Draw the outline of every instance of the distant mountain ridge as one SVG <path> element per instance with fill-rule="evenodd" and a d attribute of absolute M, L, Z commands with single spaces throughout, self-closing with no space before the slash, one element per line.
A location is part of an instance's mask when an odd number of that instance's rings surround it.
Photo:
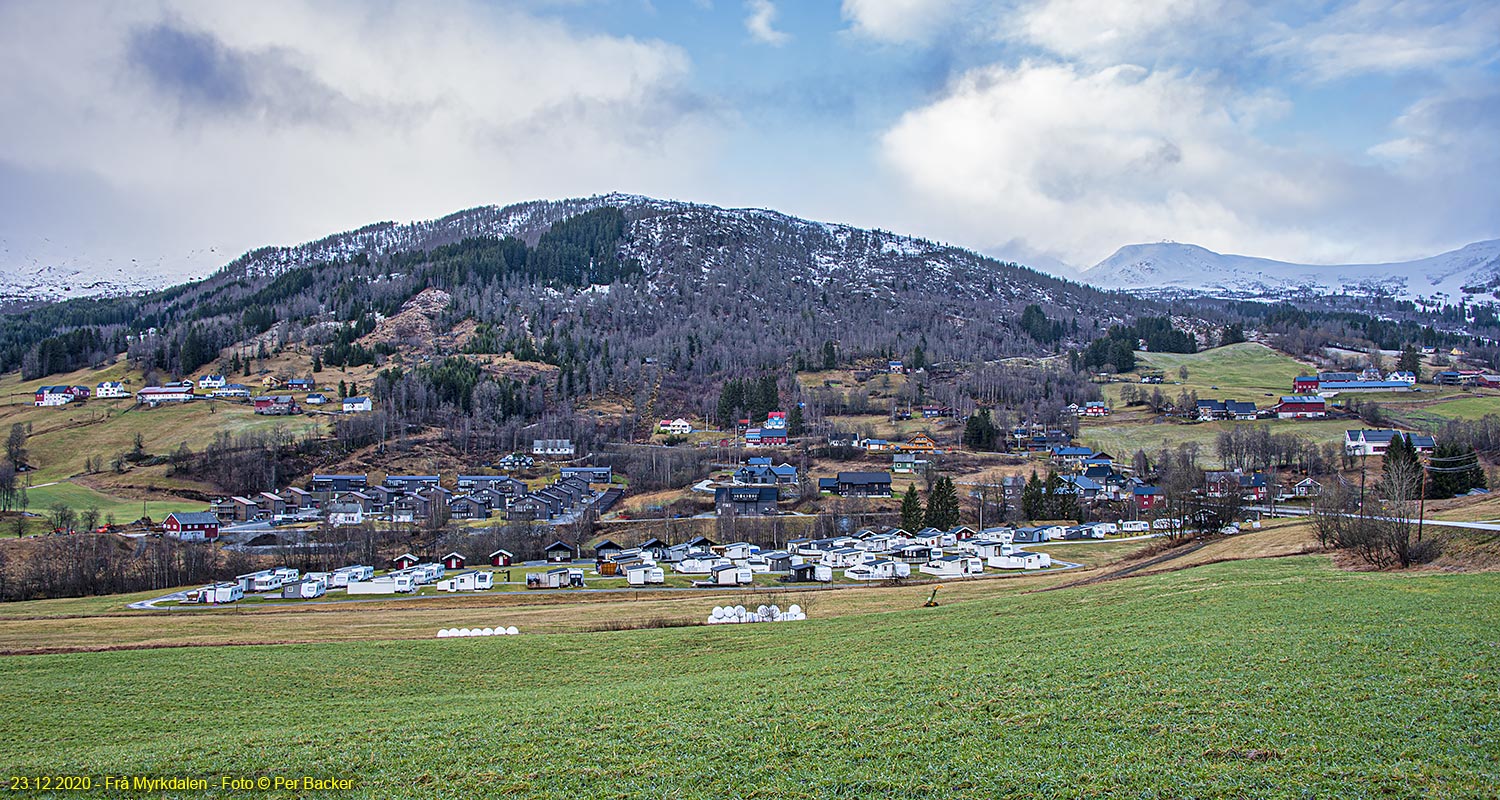
<path fill-rule="evenodd" d="M 1076 274 L 1079 279 L 1103 289 L 1119 289 L 1140 293 L 1201 293 L 1223 296 L 1290 297 L 1311 294 L 1381 294 L 1411 299 L 1422 298 L 1455 301 L 1466 294 L 1488 294 L 1500 286 L 1500 240 L 1488 240 L 1427 258 L 1404 262 L 1339 265 L 1298 264 L 1253 257 L 1217 253 L 1197 245 L 1169 242 L 1125 246 L 1093 267 Z"/>

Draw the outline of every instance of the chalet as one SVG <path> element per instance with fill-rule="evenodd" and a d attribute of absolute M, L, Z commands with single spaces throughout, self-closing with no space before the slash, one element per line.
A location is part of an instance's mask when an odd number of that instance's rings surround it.
<path fill-rule="evenodd" d="M 534 466 L 534 460 L 532 456 L 524 453 L 511 453 L 501 458 L 497 465 L 502 471 L 529 469 Z"/>
<path fill-rule="evenodd" d="M 735 473 L 735 480 L 740 483 L 755 485 L 796 485 L 798 481 L 797 469 L 791 465 L 785 463 L 777 465 L 751 463 L 753 464 L 737 469 Z M 760 459 L 752 459 L 753 462 Z"/>
<path fill-rule="evenodd" d="M 937 451 L 937 442 L 928 434 L 924 432 L 918 432 L 912 436 L 903 444 L 899 446 L 902 451 L 909 452 L 932 453 Z"/>
<path fill-rule="evenodd" d="M 129 391 L 125 388 L 122 382 L 116 381 L 102 382 L 95 387 L 94 396 L 101 399 L 116 399 L 127 398 L 131 396 Z"/>
<path fill-rule="evenodd" d="M 299 410 L 292 395 L 271 395 L 252 398 L 254 414 L 280 416 L 296 414 Z"/>
<path fill-rule="evenodd" d="M 771 516 L 778 514 L 779 491 L 773 486 L 720 486 L 715 491 L 715 511 L 720 516 Z"/>
<path fill-rule="evenodd" d="M 201 375 L 197 382 L 197 387 L 201 389 L 212 389 L 225 387 L 227 382 L 223 375 Z"/>
<path fill-rule="evenodd" d="M 309 486 L 310 490 L 314 492 L 335 492 L 356 491 L 364 489 L 368 486 L 366 474 L 314 474 Z"/>
<path fill-rule="evenodd" d="M 1076 494 L 1080 500 L 1091 500 L 1097 497 L 1104 489 L 1104 485 L 1086 475 L 1066 475 L 1061 477 L 1064 492 Z"/>
<path fill-rule="evenodd" d="M 533 442 L 532 449 L 532 456 L 559 457 L 574 457 L 576 448 L 570 439 L 538 439 Z"/>
<path fill-rule="evenodd" d="M 168 536 L 187 541 L 211 541 L 218 538 L 220 529 L 220 522 L 217 514 L 206 512 L 173 512 L 167 516 L 163 523 L 163 530 Z"/>
<path fill-rule="evenodd" d="M 440 475 L 393 475 L 387 475 L 383 485 L 390 489 L 402 491 L 418 491 L 431 486 L 439 485 Z"/>
<path fill-rule="evenodd" d="M 687 435 L 693 433 L 693 427 L 691 423 L 683 418 L 678 418 L 674 420 L 660 420 L 657 431 L 671 435 Z"/>
<path fill-rule="evenodd" d="M 1158 487 L 1150 485 L 1138 485 L 1133 487 L 1131 494 L 1137 509 L 1142 512 L 1152 510 L 1160 503 L 1164 501 L 1164 497 Z"/>
<path fill-rule="evenodd" d="M 450 518 L 458 520 L 468 520 L 485 519 L 490 515 L 491 506 L 486 502 L 473 496 L 457 496 L 448 502 L 448 509 Z"/>
<path fill-rule="evenodd" d="M 1365 429 L 1347 431 L 1344 445 L 1346 454 L 1360 456 L 1383 455 L 1398 434 L 1406 436 L 1408 440 L 1419 453 L 1431 453 L 1435 448 L 1435 438 L 1430 435 L 1413 433 L 1409 434 L 1393 430 Z"/>
<path fill-rule="evenodd" d="M 843 497 L 891 497 L 891 474 L 887 472 L 840 472 L 837 476 L 837 494 Z"/>
<path fill-rule="evenodd" d="M 411 569 L 420 562 L 420 558 L 408 552 L 391 559 L 391 563 L 394 569 L 401 570 Z"/>
<path fill-rule="evenodd" d="M 341 408 L 344 413 L 360 413 L 371 412 L 373 409 L 373 404 L 370 398 L 361 396 L 346 398 L 342 401 Z"/>
<path fill-rule="evenodd" d="M 411 523 L 431 518 L 432 506 L 431 501 L 420 495 L 410 494 L 401 496 L 389 505 L 388 512 L 393 522 Z"/>
<path fill-rule="evenodd" d="M 1326 417 L 1327 413 L 1325 398 L 1314 395 L 1281 396 L 1279 403 L 1271 409 L 1279 419 L 1309 419 Z"/>
<path fill-rule="evenodd" d="M 594 545 L 595 557 L 596 561 L 600 561 L 612 558 L 620 554 L 625 548 L 609 539 L 605 539 Z"/>
<path fill-rule="evenodd" d="M 589 484 L 608 484 L 612 482 L 613 476 L 613 468 L 608 466 L 599 467 L 593 466 L 569 466 L 561 468 L 559 479 L 578 478 Z"/>
<path fill-rule="evenodd" d="M 152 407 L 164 403 L 183 403 L 192 401 L 195 397 L 192 387 L 170 386 L 172 387 L 145 387 L 136 393 L 137 402 Z"/>
<path fill-rule="evenodd" d="M 489 554 L 488 558 L 491 566 L 498 567 L 508 567 L 513 564 L 514 556 L 511 552 L 503 549 L 499 549 Z"/>
<path fill-rule="evenodd" d="M 573 561 L 576 556 L 576 552 L 572 546 L 559 540 L 556 540 L 545 546 L 543 550 L 546 560 L 555 563 L 564 563 Z"/>
<path fill-rule="evenodd" d="M 535 493 L 531 493 L 515 498 L 506 508 L 506 519 L 513 521 L 530 521 L 547 520 L 561 513 L 561 503 L 555 498 Z"/>
<path fill-rule="evenodd" d="M 252 394 L 250 388 L 242 384 L 230 384 L 226 386 L 211 390 L 211 396 L 217 398 L 249 398 Z"/>
<path fill-rule="evenodd" d="M 455 552 L 451 552 L 443 556 L 441 560 L 445 569 L 454 570 L 458 570 L 463 569 L 466 562 L 466 557 L 459 553 Z"/>
<path fill-rule="evenodd" d="M 1090 417 L 1104 417 L 1110 414 L 1111 410 L 1107 404 L 1101 401 L 1090 401 L 1085 403 L 1081 411 L 1082 415 Z"/>
<path fill-rule="evenodd" d="M 34 406 L 41 407 L 61 406 L 73 402 L 76 398 L 68 386 L 42 386 L 35 391 Z"/>

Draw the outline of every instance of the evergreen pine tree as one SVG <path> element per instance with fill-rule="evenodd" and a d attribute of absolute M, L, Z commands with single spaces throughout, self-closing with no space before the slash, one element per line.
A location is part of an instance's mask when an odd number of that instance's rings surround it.
<path fill-rule="evenodd" d="M 915 484 L 910 484 L 902 499 L 901 510 L 901 527 L 912 534 L 923 527 L 924 517 L 923 506 Z"/>
<path fill-rule="evenodd" d="M 1043 518 L 1046 512 L 1043 485 L 1034 470 L 1022 491 L 1022 513 L 1029 521 Z"/>

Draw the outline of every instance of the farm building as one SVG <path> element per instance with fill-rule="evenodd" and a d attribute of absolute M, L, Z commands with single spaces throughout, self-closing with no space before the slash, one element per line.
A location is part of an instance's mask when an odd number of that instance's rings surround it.
<path fill-rule="evenodd" d="M 127 398 L 131 396 L 129 391 L 124 386 L 122 382 L 116 381 L 100 382 L 95 388 L 94 396 L 101 399 L 116 399 Z"/>
<path fill-rule="evenodd" d="M 163 523 L 164 532 L 168 535 L 184 541 L 210 541 L 219 537 L 220 523 L 217 515 L 207 512 L 173 512 L 167 516 Z"/>
<path fill-rule="evenodd" d="M 253 398 L 252 402 L 255 414 L 262 415 L 279 416 L 298 414 L 299 409 L 292 395 L 268 395 Z"/>
<path fill-rule="evenodd" d="M 349 397 L 342 401 L 341 408 L 344 413 L 363 413 L 373 411 L 373 406 L 372 401 L 367 397 Z"/>
<path fill-rule="evenodd" d="M 35 391 L 34 405 L 38 407 L 48 407 L 65 405 L 72 402 L 76 399 L 70 388 L 66 386 L 42 386 Z"/>
<path fill-rule="evenodd" d="M 1281 396 L 1279 403 L 1271 409 L 1279 419 L 1303 419 L 1322 418 L 1327 416 L 1326 402 L 1324 398 L 1314 395 Z"/>
<path fill-rule="evenodd" d="M 1425 434 L 1408 433 L 1387 429 L 1347 430 L 1344 446 L 1347 454 L 1360 456 L 1383 455 L 1397 434 L 1405 436 L 1419 453 L 1431 453 L 1435 448 L 1435 440 L 1433 436 Z"/>
<path fill-rule="evenodd" d="M 183 403 L 191 401 L 196 398 L 192 386 L 170 386 L 166 387 L 144 387 L 136 393 L 137 402 L 152 407 L 164 403 Z"/>

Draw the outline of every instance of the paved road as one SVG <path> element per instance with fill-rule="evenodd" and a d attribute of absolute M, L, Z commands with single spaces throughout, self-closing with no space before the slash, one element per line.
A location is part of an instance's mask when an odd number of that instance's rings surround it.
<path fill-rule="evenodd" d="M 1446 520 L 1428 517 L 1421 521 L 1426 526 L 1437 526 L 1489 531 L 1500 531 L 1500 523 L 1486 522 L 1473 522 Z M 1313 512 L 1309 509 L 1297 508 L 1277 508 L 1275 512 L 1276 516 L 1308 516 Z M 1411 518 L 1383 517 L 1374 517 L 1374 519 L 1385 521 L 1402 521 L 1415 524 L 1419 521 Z M 1271 513 L 1269 508 L 1252 506 L 1250 510 L 1259 511 L 1263 513 Z M 1350 513 L 1342 515 L 1351 518 L 1357 517 L 1357 514 Z"/>
<path fill-rule="evenodd" d="M 1120 542 L 1138 541 L 1166 536 L 1167 532 L 1155 532 L 1136 536 L 1112 539 L 1051 540 L 1040 543 L 1027 543 L 1022 547 L 1048 547 L 1052 546 Z"/>

